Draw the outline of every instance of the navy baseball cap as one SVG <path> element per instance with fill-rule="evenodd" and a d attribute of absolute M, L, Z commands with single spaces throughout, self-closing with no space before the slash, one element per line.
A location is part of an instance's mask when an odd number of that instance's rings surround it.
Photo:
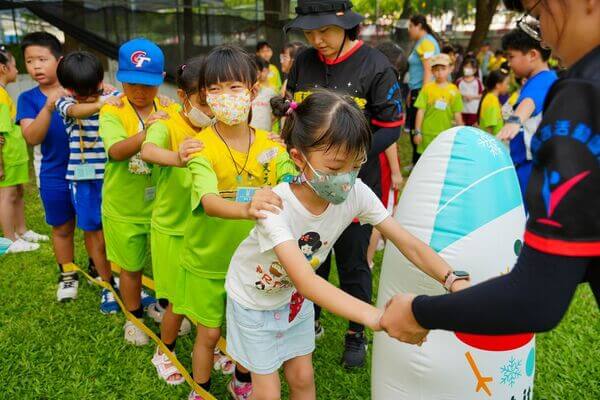
<path fill-rule="evenodd" d="M 161 49 L 153 42 L 144 38 L 136 38 L 122 44 L 119 49 L 118 64 L 118 70 L 116 76 L 117 80 L 123 83 L 134 84 L 141 84 L 151 86 L 157 86 L 162 84 L 164 80 L 164 55 Z"/>

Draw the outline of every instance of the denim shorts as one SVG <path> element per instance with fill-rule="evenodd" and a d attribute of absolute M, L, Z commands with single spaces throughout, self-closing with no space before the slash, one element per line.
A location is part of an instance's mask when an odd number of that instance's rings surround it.
<path fill-rule="evenodd" d="M 315 348 L 314 317 L 314 308 L 312 302 L 305 300 L 300 311 L 291 323 L 288 321 L 290 309 L 288 304 L 277 310 L 260 311 L 247 309 L 228 297 L 226 314 L 227 322 L 227 350 L 233 359 L 252 372 L 259 374 L 270 374 L 276 372 L 285 361 L 304 355 L 311 354 Z"/>

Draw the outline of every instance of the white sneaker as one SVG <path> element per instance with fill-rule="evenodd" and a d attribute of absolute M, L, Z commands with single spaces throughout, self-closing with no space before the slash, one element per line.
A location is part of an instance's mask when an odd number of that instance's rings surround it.
<path fill-rule="evenodd" d="M 148 344 L 150 339 L 147 334 L 140 329 L 132 322 L 128 320 L 125 322 L 124 329 L 124 337 L 125 341 L 131 344 L 138 346 L 143 346 Z"/>
<path fill-rule="evenodd" d="M 47 235 L 43 235 L 35 232 L 31 230 L 27 230 L 24 234 L 20 235 L 20 238 L 26 241 L 34 243 L 43 242 L 49 241 L 49 237 Z"/>
<path fill-rule="evenodd" d="M 34 251 L 39 249 L 40 245 L 36 243 L 31 243 L 20 238 L 18 238 L 18 239 L 12 242 L 9 246 L 6 252 L 9 253 L 14 253 L 27 252 Z"/>
<path fill-rule="evenodd" d="M 146 310 L 146 314 L 151 318 L 158 324 L 162 323 L 163 316 L 166 311 L 164 308 L 162 308 L 158 302 L 157 302 L 150 304 Z"/>
<path fill-rule="evenodd" d="M 59 281 L 56 295 L 59 302 L 64 302 L 70 300 L 74 300 L 77 298 L 78 290 L 78 285 L 79 283 L 77 274 L 73 272 L 69 273 L 61 273 Z"/>
<path fill-rule="evenodd" d="M 191 331 L 191 325 L 190 321 L 186 318 L 185 317 L 182 321 L 178 334 L 178 336 L 184 336 L 190 333 Z"/>

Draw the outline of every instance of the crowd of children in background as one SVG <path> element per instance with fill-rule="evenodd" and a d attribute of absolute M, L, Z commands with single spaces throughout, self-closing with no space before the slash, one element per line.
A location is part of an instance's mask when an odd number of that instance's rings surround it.
<path fill-rule="evenodd" d="M 379 311 L 331 286 L 312 272 L 325 259 L 337 237 L 354 218 L 376 226 L 369 251 L 370 264 L 382 232 L 404 253 L 420 261 L 418 266 L 441 282 L 448 266 L 426 246 L 405 232 L 390 216 L 402 179 L 396 143 L 379 156 L 381 163 L 388 163 L 392 186 L 383 203 L 356 177 L 370 147 L 370 130 L 363 115 L 353 101 L 330 92 L 316 92 L 299 104 L 285 99 L 287 75 L 295 58 L 305 47 L 300 41 L 284 45 L 280 57 L 282 73 L 270 62 L 274 52 L 268 42 L 258 42 L 255 58 L 233 46 L 218 46 L 207 55 L 189 60 L 177 69 L 178 102 L 158 95 L 164 76 L 164 55 L 158 46 L 147 39 L 134 39 L 120 46 L 117 79 L 122 85 L 122 93 L 104 82 L 103 64 L 91 53 L 79 50 L 63 56 L 60 42 L 53 35 L 39 31 L 25 36 L 21 44 L 27 72 L 39 85 L 20 94 L 16 108 L 5 88 L 18 75 L 13 55 L 0 47 L 0 226 L 10 242 L 8 252 L 35 251 L 48 237 L 27 229 L 24 216 L 23 185 L 29 181 L 27 144 L 41 146 L 39 189 L 60 274 L 57 295 L 59 302 L 77 298 L 78 277 L 74 263 L 74 228 L 82 229 L 91 270 L 119 293 L 128 312 L 141 321 L 145 313 L 161 325 L 160 338 L 174 352 L 177 337 L 191 332 L 191 320 L 197 324 L 192 364 L 194 380 L 205 390 L 210 390 L 213 367 L 233 376 L 228 389 L 234 398 L 247 399 L 253 387 L 260 393 L 279 393 L 278 369 L 283 366 L 292 392 L 300 395 L 315 392 L 311 357 L 315 336 L 311 301 L 377 330 Z M 493 53 L 486 42 L 478 54 L 465 54 L 451 46 L 415 53 L 428 61 L 424 84 L 413 102 L 417 110 L 412 136 L 418 155 L 442 132 L 454 125 L 473 125 L 501 138 L 516 136 L 509 144 L 522 187 L 526 187 L 531 161 L 529 144 L 540 120 L 544 98 L 557 75 L 548 67 L 549 52 L 520 30 L 505 35 L 501 49 Z M 175 385 L 184 382 L 182 374 L 158 347 L 151 361 L 163 381 Z M 389 58 L 401 83 L 408 63 L 399 45 L 384 42 L 377 48 Z M 145 346 L 150 339 L 135 323 L 125 322 L 125 341 Z M 142 272 L 150 254 L 157 301 L 142 288 Z M 112 290 L 102 289 L 100 310 L 108 315 L 120 310 Z M 215 349 L 226 320 L 229 351 L 236 363 Z M 111 263 L 120 266 L 120 280 L 112 276 Z M 189 399 L 202 399 L 201 394 L 192 392 Z"/>

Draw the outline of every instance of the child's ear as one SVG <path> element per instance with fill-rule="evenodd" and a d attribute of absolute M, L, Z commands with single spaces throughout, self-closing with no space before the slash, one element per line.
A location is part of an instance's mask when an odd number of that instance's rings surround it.
<path fill-rule="evenodd" d="M 289 153 L 290 157 L 300 171 L 303 171 L 306 165 L 306 161 L 302 154 L 299 150 L 295 148 L 290 148 Z"/>
<path fill-rule="evenodd" d="M 186 95 L 185 91 L 181 89 L 177 89 L 176 93 L 182 104 L 184 103 L 186 99 Z"/>

